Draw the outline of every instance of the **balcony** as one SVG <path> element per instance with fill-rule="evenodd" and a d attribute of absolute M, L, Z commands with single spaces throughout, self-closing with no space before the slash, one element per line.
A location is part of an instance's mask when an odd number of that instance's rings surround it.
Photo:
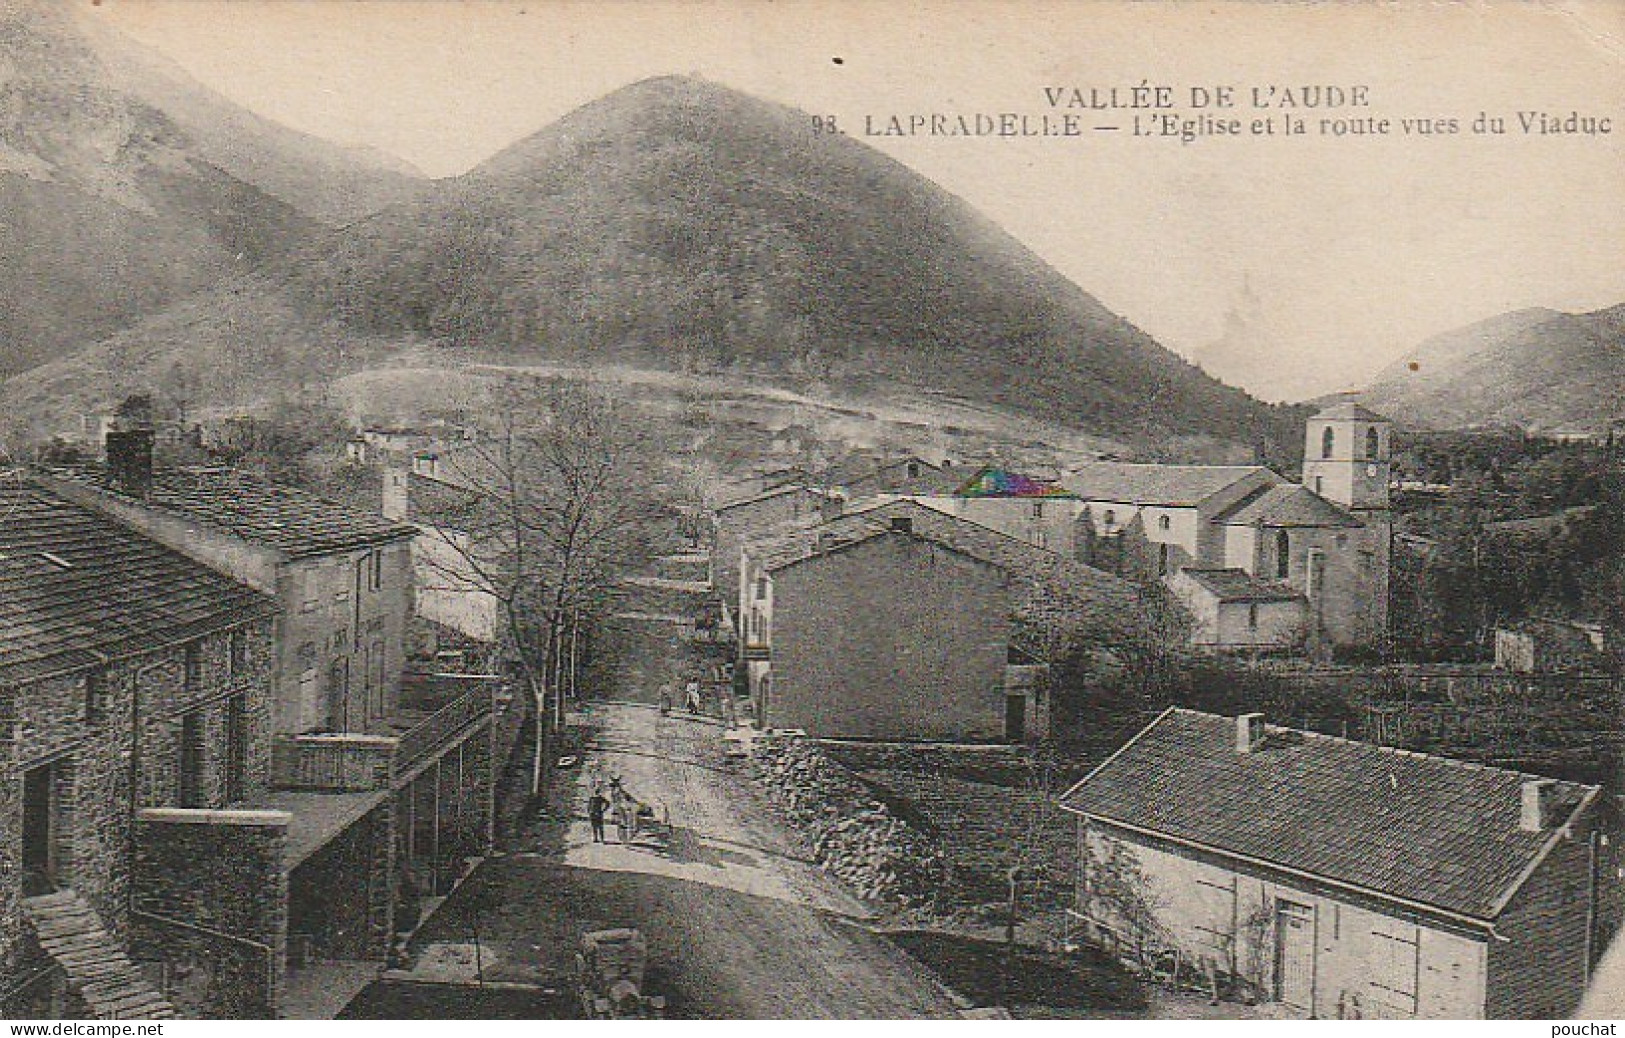
<path fill-rule="evenodd" d="M 430 675 L 409 675 L 403 685 L 400 710 L 386 721 L 387 733 L 334 733 L 276 737 L 272 749 L 272 786 L 281 789 L 333 793 L 386 790 L 424 765 L 491 714 L 501 682 L 498 678 L 482 675 Z"/>

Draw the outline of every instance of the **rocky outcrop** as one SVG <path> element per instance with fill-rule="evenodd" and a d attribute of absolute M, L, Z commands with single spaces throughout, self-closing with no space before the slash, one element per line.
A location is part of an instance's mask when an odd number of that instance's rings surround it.
<path fill-rule="evenodd" d="M 931 903 L 948 882 L 948 866 L 935 838 L 899 818 L 848 770 L 831 761 L 814 745 L 798 737 L 759 740 L 753 747 L 748 772 L 772 801 L 783 810 L 822 866 L 866 900 L 916 908 Z"/>

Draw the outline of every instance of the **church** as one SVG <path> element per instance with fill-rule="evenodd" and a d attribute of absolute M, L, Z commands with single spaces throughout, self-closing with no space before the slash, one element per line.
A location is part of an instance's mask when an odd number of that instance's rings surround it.
<path fill-rule="evenodd" d="M 1391 423 L 1355 402 L 1338 402 L 1307 421 L 1303 483 L 1292 483 L 1264 466 L 1182 466 L 1101 462 L 1085 466 L 1061 481 L 1080 500 L 1078 552 L 1086 562 L 1130 576 L 1160 579 L 1191 614 L 1193 644 L 1225 650 L 1259 650 L 1380 645 L 1386 635 L 1392 523 L 1389 500 Z"/>
<path fill-rule="evenodd" d="M 1390 422 L 1354 402 L 1333 403 L 1307 421 L 1303 483 L 1294 483 L 1262 465 L 1177 465 L 1095 462 L 1052 480 L 1036 480 L 987 466 L 949 495 L 910 495 L 922 503 L 1136 581 L 1161 581 L 1190 614 L 1192 644 L 1217 650 L 1286 651 L 1378 646 L 1386 639 L 1392 522 L 1390 511 Z"/>

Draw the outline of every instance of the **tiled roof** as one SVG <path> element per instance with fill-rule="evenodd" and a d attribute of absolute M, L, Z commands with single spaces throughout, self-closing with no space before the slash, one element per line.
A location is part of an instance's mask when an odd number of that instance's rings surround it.
<path fill-rule="evenodd" d="M 1388 422 L 1386 418 L 1353 401 L 1341 401 L 1327 406 L 1313 416 L 1312 420 L 1355 420 L 1371 422 Z"/>
<path fill-rule="evenodd" d="M 1283 484 L 1267 488 L 1255 495 L 1250 495 L 1237 504 L 1216 516 L 1214 521 L 1230 525 L 1260 525 L 1268 527 L 1355 528 L 1363 526 L 1362 522 L 1347 511 L 1301 485 Z"/>
<path fill-rule="evenodd" d="M 327 500 L 308 492 L 218 468 L 165 469 L 154 472 L 150 493 L 144 500 L 124 495 L 103 468 L 51 469 L 52 477 L 70 480 L 127 502 L 182 516 L 243 539 L 276 549 L 291 557 L 302 557 L 410 538 L 417 532 L 410 526 L 355 507 Z"/>
<path fill-rule="evenodd" d="M 1282 478 L 1263 466 L 1171 465 L 1111 462 L 1097 462 L 1080 467 L 1063 477 L 1062 484 L 1083 499 L 1145 505 L 1192 506 L 1254 474 L 1265 473 L 1276 483 Z"/>
<path fill-rule="evenodd" d="M 1036 479 L 1022 474 L 991 466 L 984 466 L 955 489 L 956 496 L 968 497 L 1029 498 L 1076 498 L 1075 494 L 1055 482 Z"/>
<path fill-rule="evenodd" d="M 742 497 L 726 500 L 716 506 L 715 511 L 720 512 L 747 505 L 758 503 L 783 496 L 800 494 L 820 498 L 830 496 L 798 484 L 777 487 L 766 491 L 749 493 Z"/>
<path fill-rule="evenodd" d="M 1303 597 L 1302 593 L 1285 583 L 1261 580 L 1238 568 L 1200 569 L 1188 567 L 1181 571 L 1188 578 L 1217 597 L 1220 602 L 1264 602 L 1293 601 Z"/>
<path fill-rule="evenodd" d="M 1532 866 L 1558 837 L 1556 828 L 1531 833 L 1520 828 L 1521 785 L 1534 776 L 1269 725 L 1263 747 L 1247 754 L 1235 750 L 1235 719 L 1171 708 L 1060 799 L 1064 807 L 1089 816 L 1369 892 L 1480 920 L 1494 920 Z M 1560 828 L 1599 788 L 1560 781 L 1553 788 Z"/>
<path fill-rule="evenodd" d="M 1140 593 L 1133 585 L 1115 576 L 961 518 L 906 498 L 874 502 L 826 522 L 804 521 L 782 524 L 766 536 L 747 542 L 746 551 L 756 563 L 770 572 L 794 565 L 846 545 L 899 533 L 893 520 L 908 519 L 908 536 L 918 537 L 991 564 L 1005 571 L 1020 589 L 1014 619 L 1034 629 L 1026 647 L 1045 655 L 1062 647 L 1068 626 L 1087 625 L 1096 631 L 1127 630 L 1141 621 Z"/>
<path fill-rule="evenodd" d="M 276 611 L 273 600 L 147 539 L 127 527 L 67 501 L 40 486 L 13 480 L 0 482 L 0 681 L 20 683 L 181 642 Z"/>

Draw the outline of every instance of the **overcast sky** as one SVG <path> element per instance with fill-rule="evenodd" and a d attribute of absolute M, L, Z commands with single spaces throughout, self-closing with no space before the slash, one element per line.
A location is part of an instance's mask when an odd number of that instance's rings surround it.
<path fill-rule="evenodd" d="M 1535 305 L 1580 311 L 1625 302 L 1625 5 L 1265 6 L 1196 4 L 1133 8 L 1086 3 L 365 3 L 216 0 L 78 0 L 87 16 L 140 39 L 206 84 L 265 117 L 343 143 L 394 153 L 436 177 L 458 174 L 570 110 L 641 77 L 694 74 L 835 120 L 861 138 L 866 117 L 1051 111 L 1044 88 L 1169 86 L 1182 109 L 1193 86 L 1367 86 L 1371 107 L 1344 113 L 1301 113 L 1310 116 L 1310 135 L 1203 139 L 1187 144 L 1092 129 L 1079 139 L 863 138 L 969 201 L 1106 304 L 1176 350 L 1268 398 L 1300 398 L 1355 386 L 1426 336 L 1505 311 Z M 1518 111 L 1611 119 L 1608 136 L 1525 135 Z M 1322 114 L 1390 119 L 1389 135 L 1336 138 L 1314 134 Z M 1456 118 L 1456 136 L 1404 136 L 1400 118 Z M 1474 135 L 1470 130 L 1480 111 L 1508 121 L 1505 136 Z M 1238 106 L 1244 124 L 1271 113 Z"/>

